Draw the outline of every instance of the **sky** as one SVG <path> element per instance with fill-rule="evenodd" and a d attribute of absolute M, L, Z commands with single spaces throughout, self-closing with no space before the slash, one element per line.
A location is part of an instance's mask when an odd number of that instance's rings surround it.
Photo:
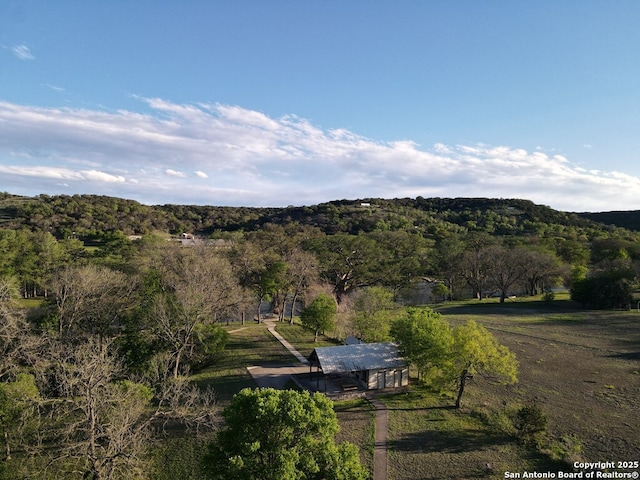
<path fill-rule="evenodd" d="M 640 210 L 640 1 L 544 0 L 533 1 L 491 0 L 184 0 L 0 0 L 0 190 L 18 195 L 97 194 L 132 199 L 148 205 L 175 204 L 250 206 L 310 205 L 340 199 L 423 197 L 522 198 L 566 212 Z"/>

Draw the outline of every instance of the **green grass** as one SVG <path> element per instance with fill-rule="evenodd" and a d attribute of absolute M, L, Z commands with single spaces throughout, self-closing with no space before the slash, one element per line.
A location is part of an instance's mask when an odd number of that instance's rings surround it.
<path fill-rule="evenodd" d="M 236 325 L 227 328 L 232 331 L 227 345 L 219 360 L 213 365 L 191 376 L 192 380 L 201 387 L 211 387 L 216 393 L 219 401 L 224 403 L 243 388 L 250 388 L 255 387 L 255 383 L 246 368 L 250 366 L 271 363 L 279 363 L 283 364 L 290 363 L 295 360 L 273 336 L 267 331 L 267 327 L 263 324 L 259 325 L 252 323 L 247 323 L 244 327 Z"/>
<path fill-rule="evenodd" d="M 556 469 L 558 465 L 545 456 L 528 450 L 510 435 L 500 431 L 486 421 L 487 417 L 466 409 L 458 410 L 451 407 L 454 401 L 451 397 L 437 395 L 421 385 L 414 385 L 408 393 L 384 397 L 383 401 L 389 409 L 388 445 L 389 449 L 389 479 L 398 480 L 462 478 L 504 478 L 505 471 L 544 471 L 548 468 Z"/>
<path fill-rule="evenodd" d="M 17 304 L 19 308 L 26 309 L 30 309 L 37 308 L 41 306 L 44 300 L 43 298 L 29 298 L 27 299 L 21 298 L 17 300 Z"/>
<path fill-rule="evenodd" d="M 371 475 L 373 472 L 373 463 L 375 436 L 375 410 L 371 404 L 364 399 L 351 400 L 335 402 L 334 409 L 338 418 L 340 426 L 340 430 L 336 436 L 336 443 L 341 443 L 346 441 L 357 445 L 360 449 L 360 457 L 363 464 L 368 466 Z"/>
<path fill-rule="evenodd" d="M 500 303 L 498 298 L 486 298 L 482 300 L 473 299 L 450 301 L 429 306 L 437 311 L 444 312 L 452 310 L 469 311 L 476 313 L 487 312 L 506 312 L 511 313 L 518 310 L 529 313 L 533 310 L 542 314 L 558 312 L 573 311 L 583 310 L 579 305 L 570 300 L 570 294 L 567 292 L 560 292 L 555 295 L 555 299 L 549 302 L 545 302 L 541 295 L 506 299 L 504 303 Z"/>
<path fill-rule="evenodd" d="M 313 342 L 314 336 L 314 332 L 307 328 L 297 323 L 291 325 L 286 322 L 276 323 L 276 331 L 281 335 L 299 351 L 303 356 L 308 357 L 315 348 L 339 345 L 341 342 L 323 335 L 319 335 L 317 342 Z"/>

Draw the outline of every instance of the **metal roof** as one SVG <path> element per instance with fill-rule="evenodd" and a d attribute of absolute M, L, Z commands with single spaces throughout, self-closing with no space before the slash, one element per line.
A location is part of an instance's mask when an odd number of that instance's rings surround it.
<path fill-rule="evenodd" d="M 389 369 L 400 368 L 406 365 L 405 361 L 399 357 L 397 345 L 389 342 L 384 343 L 366 343 L 328 347 L 322 347 L 314 349 L 309 358 L 312 365 L 320 366 L 324 374 L 351 372 L 368 370 Z"/>

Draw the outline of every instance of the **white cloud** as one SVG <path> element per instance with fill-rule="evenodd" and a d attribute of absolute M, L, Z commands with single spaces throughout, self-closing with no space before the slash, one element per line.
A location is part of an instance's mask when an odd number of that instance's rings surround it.
<path fill-rule="evenodd" d="M 15 56 L 21 60 L 27 61 L 28 60 L 34 60 L 35 56 L 31 53 L 30 48 L 26 45 L 22 44 L 20 45 L 16 45 L 10 48 Z"/>
<path fill-rule="evenodd" d="M 185 178 L 188 176 L 183 172 L 178 171 L 171 169 L 166 169 L 165 172 L 167 175 L 181 178 Z"/>
<path fill-rule="evenodd" d="M 94 170 L 73 170 L 68 168 L 52 167 L 36 166 L 32 167 L 28 166 L 10 166 L 0 165 L 0 173 L 10 176 L 28 177 L 46 179 L 57 179 L 72 180 L 82 182 L 86 181 L 98 183 L 122 183 L 126 182 L 126 177 L 114 175 L 105 172 Z"/>
<path fill-rule="evenodd" d="M 324 130 L 294 115 L 275 118 L 236 106 L 200 104 L 175 104 L 165 100 L 140 98 L 152 111 L 146 114 L 128 111 L 109 112 L 83 109 L 32 107 L 0 102 L 0 190 L 29 195 L 58 192 L 52 180 L 66 184 L 65 192 L 109 194 L 136 199 L 145 203 L 176 203 L 261 206 L 266 205 L 310 204 L 340 198 L 424 196 L 467 196 L 524 198 L 568 211 L 640 209 L 640 179 L 625 173 L 589 170 L 576 166 L 563 156 L 549 154 L 538 148 L 532 152 L 507 146 L 435 144 L 432 148 L 423 148 L 411 140 L 380 142 L 344 129 Z"/>
<path fill-rule="evenodd" d="M 57 92 L 64 92 L 65 90 L 64 88 L 54 85 L 46 83 L 45 83 L 41 85 L 48 88 Z"/>

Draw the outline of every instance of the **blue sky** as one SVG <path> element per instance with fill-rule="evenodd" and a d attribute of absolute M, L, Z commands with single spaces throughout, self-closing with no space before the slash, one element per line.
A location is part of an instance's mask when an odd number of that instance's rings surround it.
<path fill-rule="evenodd" d="M 481 197 L 524 198 L 565 211 L 640 210 L 640 7 L 638 1 L 426 1 L 160 0 L 60 1 L 1 0 L 0 5 L 0 190 L 22 195 L 93 193 L 134 199 L 147 204 L 167 203 L 260 206 L 307 205 L 336 199 L 374 197 Z"/>

